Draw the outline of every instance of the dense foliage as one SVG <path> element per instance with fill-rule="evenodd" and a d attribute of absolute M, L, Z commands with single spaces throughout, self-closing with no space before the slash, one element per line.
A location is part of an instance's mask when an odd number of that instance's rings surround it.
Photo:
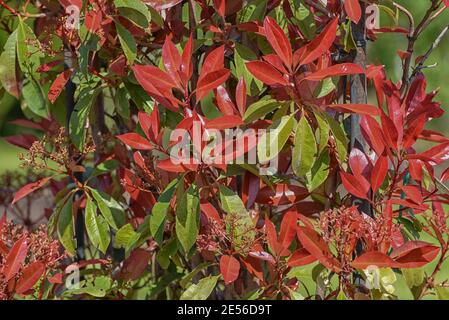
<path fill-rule="evenodd" d="M 425 128 L 430 120 L 443 116 L 443 109 L 426 88 L 426 61 L 447 32 L 446 27 L 425 52 L 415 52 L 415 42 L 425 29 L 449 6 L 449 1 L 428 0 L 428 9 L 418 22 L 405 7 L 391 1 L 360 0 L 117 0 L 1 1 L 1 27 L 10 35 L 0 55 L 0 93 L 18 98 L 24 117 L 13 124 L 33 130 L 4 139 L 27 150 L 20 156 L 26 170 L 1 176 L 0 204 L 7 211 L 0 222 L 0 298 L 73 299 L 103 298 L 118 299 L 397 299 L 399 278 L 404 278 L 413 298 L 449 298 L 448 277 L 438 277 L 449 254 L 449 234 L 447 216 L 449 170 L 442 167 L 449 156 L 449 137 Z M 402 61 L 402 81 L 393 84 L 382 65 L 365 65 L 366 41 L 375 41 L 380 33 L 399 33 L 407 39 L 408 47 L 397 52 Z M 421 140 L 433 144 L 423 151 L 415 147 Z M 399 25 L 399 15 L 408 18 L 406 26 Z M 381 10 L 390 20 L 378 21 Z M 376 97 L 368 104 L 368 88 Z"/>

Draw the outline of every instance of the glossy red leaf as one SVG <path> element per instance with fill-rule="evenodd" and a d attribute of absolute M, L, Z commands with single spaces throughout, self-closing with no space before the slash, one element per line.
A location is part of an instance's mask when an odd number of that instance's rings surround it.
<path fill-rule="evenodd" d="M 41 188 L 49 182 L 52 178 L 53 177 L 46 177 L 44 178 L 39 180 L 35 182 L 30 183 L 26 185 L 17 191 L 12 202 L 12 204 L 14 204 L 28 195 L 33 192 Z"/>
<path fill-rule="evenodd" d="M 345 12 L 351 20 L 352 21 L 357 24 L 361 18 L 362 12 L 359 0 L 345 0 L 344 3 Z"/>
<path fill-rule="evenodd" d="M 272 66 L 266 62 L 260 61 L 252 61 L 246 63 L 247 69 L 259 80 L 263 82 L 268 85 L 288 85 L 288 81 L 284 79 L 281 73 L 276 69 Z"/>
<path fill-rule="evenodd" d="M 227 255 L 223 255 L 220 259 L 220 271 L 223 277 L 225 284 L 227 285 L 233 282 L 238 278 L 240 269 L 240 264 L 238 260 L 232 256 Z"/>
<path fill-rule="evenodd" d="M 180 76 L 178 72 L 181 68 L 181 62 L 182 64 L 181 56 L 178 50 L 171 40 L 172 38 L 171 36 L 167 36 L 165 40 L 164 44 L 162 48 L 162 57 L 164 64 L 164 66 L 170 76 L 174 80 L 179 84 L 182 82 Z"/>
<path fill-rule="evenodd" d="M 152 144 L 146 139 L 138 134 L 136 133 L 127 133 L 116 137 L 128 146 L 134 149 L 141 150 L 152 150 L 153 148 Z"/>
<path fill-rule="evenodd" d="M 380 114 L 380 109 L 377 107 L 372 105 L 366 104 L 331 104 L 333 105 L 328 105 L 329 108 L 335 109 L 339 111 L 344 112 L 354 113 L 366 115 L 376 116 Z"/>
<path fill-rule="evenodd" d="M 388 170 L 388 157 L 384 155 L 381 155 L 377 160 L 372 171 L 371 176 L 371 187 L 373 191 L 373 192 L 377 192 L 385 180 Z"/>
<path fill-rule="evenodd" d="M 198 82 L 196 92 L 196 96 L 198 102 L 203 98 L 212 90 L 223 84 L 230 76 L 230 71 L 226 69 L 222 69 L 210 72 L 203 77 Z"/>
<path fill-rule="evenodd" d="M 431 148 L 420 154 L 421 156 L 426 157 L 431 159 L 437 164 L 443 163 L 445 161 L 449 159 L 449 142 L 445 142 Z"/>
<path fill-rule="evenodd" d="M 169 172 L 181 173 L 182 172 L 196 171 L 198 167 L 198 165 L 193 163 L 192 161 L 186 161 L 186 163 L 178 163 L 180 164 L 174 163 L 170 158 L 158 162 L 158 163 L 157 167 L 162 170 Z"/>
<path fill-rule="evenodd" d="M 348 192 L 357 197 L 363 199 L 368 199 L 367 195 L 370 188 L 370 183 L 362 176 L 361 175 L 357 176 L 341 171 L 340 174 L 342 181 L 343 185 Z"/>
<path fill-rule="evenodd" d="M 240 115 L 243 116 L 246 110 L 247 96 L 247 90 L 246 83 L 243 77 L 241 78 L 240 78 L 238 83 L 236 87 L 236 102 Z"/>
<path fill-rule="evenodd" d="M 279 26 L 273 18 L 267 16 L 264 20 L 264 28 L 267 39 L 270 44 L 276 53 L 288 69 L 291 69 L 292 65 L 292 50 L 290 42 L 284 32 Z"/>
<path fill-rule="evenodd" d="M 214 6 L 217 12 L 220 16 L 224 18 L 225 17 L 226 5 L 226 1 L 224 0 L 214 0 Z"/>
<path fill-rule="evenodd" d="M 288 261 L 288 266 L 291 267 L 295 267 L 304 266 L 312 263 L 316 261 L 317 259 L 312 255 L 304 248 L 295 251 Z"/>
<path fill-rule="evenodd" d="M 203 77 L 212 72 L 224 69 L 224 51 L 225 47 L 226 46 L 222 45 L 217 48 L 216 48 L 209 52 L 205 58 L 201 69 L 201 73 L 199 77 L 199 82 L 201 81 Z"/>
<path fill-rule="evenodd" d="M 271 248 L 272 252 L 277 256 L 279 256 L 283 253 L 284 249 L 284 248 L 278 241 L 277 237 L 276 228 L 274 224 L 267 218 L 265 220 L 265 226 L 267 237 L 268 243 Z"/>
<path fill-rule="evenodd" d="M 5 281 L 8 281 L 14 277 L 18 273 L 26 259 L 28 251 L 28 237 L 24 236 L 16 241 L 6 257 L 3 267 L 1 272 L 4 277 Z"/>
<path fill-rule="evenodd" d="M 281 224 L 279 238 L 279 242 L 283 248 L 287 249 L 290 246 L 296 235 L 297 223 L 298 219 L 297 217 L 297 213 L 294 211 L 288 211 L 288 212 L 284 214 Z"/>
<path fill-rule="evenodd" d="M 184 84 L 186 84 L 191 77 L 193 72 L 193 67 L 192 60 L 191 60 L 194 48 L 193 37 L 191 33 L 190 36 L 184 48 L 181 59 L 181 76 Z"/>
<path fill-rule="evenodd" d="M 364 73 L 364 69 L 357 64 L 349 63 L 341 63 L 343 64 L 338 64 L 319 71 L 313 73 L 306 76 L 303 80 L 315 81 L 319 81 L 331 77 L 338 76 Z"/>
<path fill-rule="evenodd" d="M 35 261 L 29 265 L 24 269 L 22 274 L 17 283 L 15 289 L 16 293 L 20 294 L 24 293 L 33 287 L 37 282 L 41 278 L 45 271 L 45 265 L 39 261 Z"/>
<path fill-rule="evenodd" d="M 322 264 L 327 268 L 337 272 L 341 270 L 338 261 L 331 254 L 325 242 L 316 231 L 307 227 L 297 227 L 297 235 L 299 240 L 305 249 L 313 256 Z"/>
<path fill-rule="evenodd" d="M 362 133 L 372 148 L 376 153 L 379 157 L 383 152 L 385 148 L 385 144 L 383 136 L 382 129 L 378 122 L 370 116 L 362 116 L 360 124 Z"/>
<path fill-rule="evenodd" d="M 48 94 L 48 98 L 51 103 L 54 103 L 61 93 L 62 91 L 65 87 L 72 74 L 73 70 L 72 69 L 68 69 L 58 75 L 50 87 Z"/>
<path fill-rule="evenodd" d="M 264 204 L 267 204 L 276 206 L 289 204 L 296 203 L 308 197 L 310 193 L 309 193 L 307 189 L 298 186 L 285 184 L 277 184 L 274 189 L 269 186 L 263 187 L 259 192 L 256 199 L 256 202 Z"/>
<path fill-rule="evenodd" d="M 355 148 L 351 150 L 349 157 L 349 165 L 352 171 L 355 175 L 362 175 L 367 171 L 368 171 L 369 167 L 371 164 L 364 152 L 357 148 Z"/>
<path fill-rule="evenodd" d="M 362 270 L 373 267 L 383 268 L 388 267 L 396 267 L 396 262 L 391 258 L 385 254 L 377 251 L 371 251 L 362 254 L 353 261 L 351 265 L 357 269 Z"/>
<path fill-rule="evenodd" d="M 109 64 L 109 71 L 119 76 L 120 76 L 124 77 L 126 74 L 126 69 L 127 63 L 125 55 L 121 54 L 123 55 L 121 55 Z"/>
<path fill-rule="evenodd" d="M 240 116 L 230 115 L 226 115 L 221 117 L 211 120 L 207 122 L 205 127 L 208 129 L 217 129 L 222 130 L 230 128 L 233 128 L 244 124 L 244 123 Z"/>
<path fill-rule="evenodd" d="M 321 32 L 319 36 L 317 37 L 304 47 L 296 52 L 295 53 L 295 64 L 303 65 L 311 63 L 317 59 L 330 49 L 335 39 L 339 20 L 337 17 L 328 24 L 325 29 Z"/>
<path fill-rule="evenodd" d="M 393 250 L 390 256 L 403 268 L 418 268 L 423 266 L 433 261 L 438 255 L 440 251 L 439 247 L 432 245 L 423 241 L 409 241 L 400 247 Z"/>
<path fill-rule="evenodd" d="M 216 100 L 217 102 L 217 106 L 221 112 L 225 115 L 236 115 L 237 111 L 225 87 L 219 85 L 215 91 Z"/>

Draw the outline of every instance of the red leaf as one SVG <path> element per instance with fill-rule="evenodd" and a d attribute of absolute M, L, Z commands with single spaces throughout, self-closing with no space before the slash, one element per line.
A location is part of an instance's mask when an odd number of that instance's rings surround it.
<path fill-rule="evenodd" d="M 87 29 L 91 32 L 95 33 L 101 26 L 102 18 L 103 20 L 102 10 L 100 10 L 97 4 L 94 4 L 92 9 L 87 11 L 85 17 L 85 24 Z"/>
<path fill-rule="evenodd" d="M 233 282 L 238 278 L 240 269 L 240 264 L 238 260 L 232 256 L 227 255 L 223 255 L 220 259 L 220 270 L 226 285 L 227 285 Z"/>
<path fill-rule="evenodd" d="M 364 73 L 364 69 L 358 65 L 351 63 L 341 63 L 343 64 L 338 64 L 319 71 L 313 73 L 308 75 L 301 80 L 319 81 L 329 77 Z"/>
<path fill-rule="evenodd" d="M 7 256 L 2 270 L 2 273 L 6 281 L 8 281 L 14 277 L 20 269 L 25 260 L 27 256 L 28 250 L 28 239 L 24 236 L 16 241 Z"/>
<path fill-rule="evenodd" d="M 372 148 L 376 153 L 379 157 L 383 152 L 385 148 L 385 144 L 384 142 L 382 130 L 379 124 L 375 119 L 370 116 L 362 116 L 360 124 L 362 132 L 366 140 L 368 140 Z"/>
<path fill-rule="evenodd" d="M 288 262 L 288 266 L 291 267 L 305 266 L 318 260 L 305 249 L 301 248 L 293 253 L 293 255 L 289 258 Z"/>
<path fill-rule="evenodd" d="M 193 65 L 191 59 L 193 52 L 193 38 L 192 34 L 191 34 L 184 48 L 182 56 L 181 71 L 181 76 L 184 84 L 186 84 L 191 77 L 193 72 Z"/>
<path fill-rule="evenodd" d="M 264 28 L 267 39 L 270 44 L 276 53 L 280 58 L 287 68 L 291 70 L 292 64 L 292 50 L 291 45 L 289 40 L 286 36 L 284 32 L 279 26 L 273 18 L 267 16 L 264 20 Z"/>
<path fill-rule="evenodd" d="M 149 65 L 137 65 L 133 67 L 137 79 L 137 74 L 141 74 L 144 77 L 145 81 L 152 83 L 155 87 L 163 90 L 167 89 L 170 90 L 178 85 L 176 83 L 167 73 L 156 67 Z"/>
<path fill-rule="evenodd" d="M 262 188 L 257 195 L 256 202 L 266 204 L 277 206 L 282 205 L 296 203 L 308 197 L 310 193 L 309 193 L 307 189 L 298 186 L 285 184 L 280 183 L 276 185 L 275 190 L 274 190 L 269 186 Z"/>
<path fill-rule="evenodd" d="M 224 86 L 220 86 L 215 90 L 215 94 L 218 108 L 224 115 L 233 115 L 237 114 L 237 111 L 227 91 Z"/>
<path fill-rule="evenodd" d="M 342 112 L 356 113 L 359 114 L 370 115 L 375 116 L 380 114 L 380 111 L 378 107 L 372 105 L 364 104 L 335 104 L 331 105 L 328 105 L 329 108 L 336 109 Z"/>
<path fill-rule="evenodd" d="M 207 75 L 212 72 L 220 70 L 224 68 L 224 52 L 225 46 L 223 45 L 219 47 L 214 49 L 205 57 L 201 70 L 201 74 L 200 74 L 198 82 L 202 82 L 200 81 Z"/>
<path fill-rule="evenodd" d="M 396 265 L 395 261 L 388 256 L 383 253 L 376 251 L 372 251 L 364 253 L 358 257 L 352 262 L 352 266 L 357 269 L 363 270 L 369 267 L 377 267 L 381 268 L 386 267 L 395 267 Z"/>
<path fill-rule="evenodd" d="M 308 64 L 312 62 L 324 54 L 332 45 L 335 39 L 339 19 L 337 16 L 333 21 L 328 24 L 325 29 L 321 32 L 319 36 L 317 37 L 311 42 L 296 52 L 295 53 L 295 64 L 303 65 Z"/>
<path fill-rule="evenodd" d="M 268 243 L 271 248 L 273 252 L 276 256 L 280 256 L 282 252 L 283 253 L 284 249 L 280 243 L 278 241 L 277 236 L 276 229 L 273 223 L 267 218 L 265 220 L 265 227 L 267 235 Z"/>
<path fill-rule="evenodd" d="M 157 166 L 157 167 L 162 170 L 169 172 L 181 173 L 182 172 L 196 171 L 198 167 L 198 165 L 196 164 L 192 164 L 193 160 L 192 159 L 184 161 L 187 163 L 181 163 L 179 164 L 173 163 L 171 159 L 169 159 L 171 158 L 160 161 Z"/>
<path fill-rule="evenodd" d="M 135 280 L 139 278 L 143 273 L 148 265 L 151 255 L 150 253 L 143 249 L 137 248 L 139 249 L 135 249 L 125 261 L 122 268 L 121 273 L 122 278 L 126 280 Z"/>
<path fill-rule="evenodd" d="M 431 148 L 420 154 L 420 155 L 425 157 L 430 158 L 437 164 L 443 163 L 444 161 L 449 159 L 449 142 L 445 142 Z"/>
<path fill-rule="evenodd" d="M 241 77 L 236 87 L 236 100 L 237 106 L 241 116 L 243 116 L 246 110 L 247 96 L 247 90 L 245 81 L 243 77 Z"/>
<path fill-rule="evenodd" d="M 217 129 L 222 130 L 230 128 L 233 128 L 244 124 L 240 116 L 230 115 L 227 115 L 211 120 L 207 122 L 205 127 L 208 129 Z"/>
<path fill-rule="evenodd" d="M 367 194 L 370 188 L 370 185 L 368 181 L 362 176 L 361 175 L 355 176 L 351 174 L 341 171 L 340 174 L 342 181 L 343 184 L 346 190 L 353 195 L 359 198 L 364 199 L 368 199 Z"/>
<path fill-rule="evenodd" d="M 323 266 L 336 272 L 339 272 L 341 269 L 337 260 L 331 254 L 325 242 L 316 231 L 307 227 L 297 227 L 297 235 L 301 243 L 308 252 L 323 264 Z"/>
<path fill-rule="evenodd" d="M 10 136 L 3 137 L 7 142 L 11 144 L 25 149 L 29 149 L 32 145 L 34 142 L 38 140 L 34 135 L 28 134 L 22 134 L 18 135 Z"/>
<path fill-rule="evenodd" d="M 276 69 L 272 66 L 266 62 L 260 61 L 253 61 L 245 63 L 247 68 L 258 80 L 263 82 L 268 85 L 277 85 L 275 84 L 284 85 L 288 85 L 288 80 L 284 79 L 281 73 Z"/>
<path fill-rule="evenodd" d="M 297 216 L 296 212 L 292 211 L 288 211 L 288 212 L 284 214 L 281 225 L 280 229 L 279 242 L 282 246 L 284 249 L 288 249 L 294 239 L 296 235 L 297 221 Z"/>
<path fill-rule="evenodd" d="M 15 289 L 16 293 L 21 294 L 27 291 L 33 287 L 45 272 L 45 265 L 39 261 L 35 261 L 29 265 L 24 269 L 22 274 L 17 283 Z"/>
<path fill-rule="evenodd" d="M 357 24 L 361 18 L 362 12 L 359 0 L 344 0 L 344 5 L 345 11 L 351 20 L 352 21 Z"/>
<path fill-rule="evenodd" d="M 377 160 L 372 171 L 371 178 L 371 185 L 373 192 L 377 192 L 380 187 L 384 181 L 388 171 L 388 157 L 384 155 L 381 155 Z"/>
<path fill-rule="evenodd" d="M 449 7 L 449 0 L 443 0 L 445 6 L 448 7 Z"/>
<path fill-rule="evenodd" d="M 230 74 L 230 71 L 226 69 L 220 69 L 222 70 L 213 71 L 207 74 L 200 80 L 198 82 L 196 93 L 197 101 L 199 101 L 203 98 L 212 90 L 223 84 L 228 78 Z"/>
<path fill-rule="evenodd" d="M 72 69 L 68 69 L 58 75 L 52 84 L 49 90 L 48 94 L 48 98 L 51 103 L 54 103 L 64 88 L 67 82 L 70 78 L 72 74 L 73 70 Z"/>
<path fill-rule="evenodd" d="M 181 79 L 178 72 L 181 68 L 181 56 L 178 50 L 171 40 L 172 38 L 171 36 L 167 36 L 164 43 L 162 50 L 162 56 L 165 68 L 167 72 L 171 77 L 173 79 L 179 84 L 181 83 Z"/>
<path fill-rule="evenodd" d="M 81 0 L 61 0 L 59 1 L 62 6 L 66 8 L 71 5 L 76 6 L 80 9 L 81 9 L 83 5 L 83 1 Z"/>
<path fill-rule="evenodd" d="M 136 133 L 128 133 L 121 135 L 117 136 L 117 138 L 130 147 L 139 150 L 151 150 L 154 148 L 153 147 L 149 141 L 143 137 Z"/>
<path fill-rule="evenodd" d="M 126 74 L 125 69 L 127 65 L 127 63 L 125 55 L 122 54 L 119 56 L 113 61 L 109 64 L 109 71 L 119 76 L 120 76 L 124 77 Z"/>
<path fill-rule="evenodd" d="M 364 152 L 357 148 L 353 148 L 349 156 L 349 165 L 352 171 L 355 175 L 361 175 L 368 171 L 369 167 L 371 164 L 368 159 Z"/>
<path fill-rule="evenodd" d="M 400 247 L 393 250 L 391 257 L 403 268 L 418 268 L 423 266 L 433 261 L 438 255 L 440 251 L 439 247 L 432 245 L 423 241 L 409 241 Z"/>
<path fill-rule="evenodd" d="M 226 1 L 224 0 L 214 0 L 214 5 L 218 14 L 222 17 L 224 18 L 225 17 L 226 5 Z"/>
<path fill-rule="evenodd" d="M 31 193 L 39 189 L 45 185 L 46 183 L 52 179 L 52 177 L 47 177 L 42 179 L 35 182 L 30 183 L 26 185 L 16 192 L 16 193 L 12 202 L 12 204 L 14 204 Z"/>

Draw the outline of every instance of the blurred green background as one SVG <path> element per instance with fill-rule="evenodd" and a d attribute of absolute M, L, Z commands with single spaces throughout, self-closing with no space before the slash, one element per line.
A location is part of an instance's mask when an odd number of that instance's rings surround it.
<path fill-rule="evenodd" d="M 6 143 L 1 137 L 21 133 L 23 133 L 23 129 L 7 123 L 9 121 L 23 117 L 18 102 L 12 97 L 5 95 L 0 101 L 0 173 L 6 170 L 18 168 L 19 162 L 17 155 L 23 151 Z M 397 50 L 406 50 L 407 41 L 404 35 L 391 33 L 380 35 L 377 42 L 369 44 L 368 53 L 369 63 L 386 65 L 388 76 L 394 81 L 398 81 L 401 74 L 401 61 L 397 54 Z M 449 77 L 449 61 L 448 57 L 449 45 L 449 32 L 443 39 L 439 46 L 433 53 L 428 61 L 428 64 L 438 63 L 437 67 L 424 70 L 428 80 L 428 91 L 440 88 L 440 92 L 436 99 L 442 103 L 444 110 L 449 104 L 449 86 L 446 85 Z M 445 26 L 449 24 L 449 8 L 428 28 L 420 39 L 416 42 L 416 55 L 423 55 L 434 40 Z M 417 24 L 424 14 L 430 2 L 429 0 L 398 0 L 396 1 L 409 9 L 413 13 Z M 440 130 L 449 134 L 449 114 L 445 114 L 442 118 L 434 120 L 430 123 L 430 128 Z M 392 19 L 386 14 L 382 12 L 380 18 L 381 26 L 392 25 Z M 2 49 L 6 40 L 7 34 L 0 30 L 0 46 Z M 403 26 L 408 26 L 408 21 L 401 13 L 400 24 Z M 387 1 L 382 1 L 382 3 L 387 3 Z"/>

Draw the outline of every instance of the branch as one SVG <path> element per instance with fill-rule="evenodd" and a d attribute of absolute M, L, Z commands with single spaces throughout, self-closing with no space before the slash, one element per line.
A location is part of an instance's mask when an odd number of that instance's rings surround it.
<path fill-rule="evenodd" d="M 410 79 L 409 75 L 412 58 L 413 56 L 415 43 L 418 37 L 424 29 L 428 26 L 430 22 L 436 14 L 434 16 L 434 13 L 439 7 L 442 1 L 438 0 L 432 0 L 432 2 L 421 21 L 413 32 L 410 32 L 408 38 L 409 39 L 407 51 L 408 55 L 404 61 L 403 66 L 403 72 L 401 90 L 401 97 L 404 97 L 409 87 L 410 83 L 409 81 Z"/>
<path fill-rule="evenodd" d="M 409 80 L 409 83 L 411 83 L 415 76 L 424 68 L 425 68 L 424 64 L 431 54 L 438 46 L 444 36 L 449 30 L 449 25 L 447 26 L 446 26 L 435 40 L 422 58 L 419 63 L 414 70 Z"/>
<path fill-rule="evenodd" d="M 329 18 L 333 18 L 334 16 L 334 14 L 325 7 L 320 3 L 319 3 L 315 0 L 305 0 L 305 3 L 310 6 L 314 8 L 319 11 L 325 15 Z"/>

